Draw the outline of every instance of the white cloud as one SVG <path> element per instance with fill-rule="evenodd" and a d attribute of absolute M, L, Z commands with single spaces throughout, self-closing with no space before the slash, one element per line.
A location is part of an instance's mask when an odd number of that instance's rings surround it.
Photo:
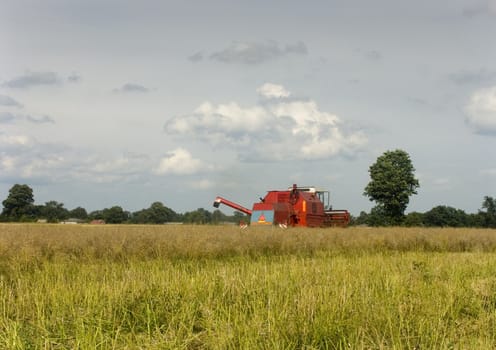
<path fill-rule="evenodd" d="M 212 188 L 214 187 L 214 183 L 211 181 L 207 179 L 203 179 L 198 181 L 193 181 L 189 183 L 189 187 L 193 189 L 203 190 Z"/>
<path fill-rule="evenodd" d="M 209 144 L 230 147 L 237 152 L 239 159 L 247 161 L 270 161 L 327 159 L 340 155 L 350 156 L 362 149 L 367 142 L 365 135 L 361 132 L 347 132 L 344 124 L 337 116 L 320 110 L 316 102 L 311 100 L 283 99 L 278 97 L 291 94 L 283 86 L 272 84 L 266 84 L 256 90 L 268 98 L 264 103 L 252 107 L 244 108 L 233 102 L 216 106 L 208 102 L 204 103 L 190 115 L 174 118 L 166 123 L 165 129 L 167 133 L 186 138 L 191 137 Z"/>
<path fill-rule="evenodd" d="M 270 83 L 266 83 L 257 89 L 257 91 L 262 97 L 269 98 L 277 98 L 288 97 L 290 96 L 290 92 L 288 91 L 281 85 L 274 84 Z"/>
<path fill-rule="evenodd" d="M 15 169 L 15 160 L 13 157 L 6 155 L 0 153 L 0 168 L 2 171 L 3 172 L 9 172 Z"/>
<path fill-rule="evenodd" d="M 138 155 L 127 154 L 123 154 L 116 157 L 110 157 L 106 158 L 98 157 L 89 157 L 84 160 L 85 167 L 93 173 L 127 173 L 129 174 L 134 173 L 143 168 L 144 164 L 147 160 L 146 157 L 142 157 Z"/>
<path fill-rule="evenodd" d="M 31 140 L 28 136 L 24 135 L 8 135 L 0 134 L 0 145 L 3 149 L 6 146 L 25 146 L 29 144 Z"/>
<path fill-rule="evenodd" d="M 79 181 L 89 183 L 127 183 L 135 181 L 141 181 L 148 176 L 152 168 L 152 161 L 145 155 L 125 154 L 116 156 L 95 154 L 88 150 L 77 151 L 62 144 L 51 144 L 40 142 L 30 136 L 22 135 L 10 135 L 0 134 L 0 180 L 11 179 L 25 179 L 33 182 L 56 183 L 67 181 Z"/>
<path fill-rule="evenodd" d="M 22 178 L 39 178 L 41 177 L 48 178 L 52 176 L 52 172 L 57 170 L 61 168 L 66 163 L 64 157 L 57 155 L 47 155 L 42 158 L 29 159 L 31 160 L 23 164 L 20 168 L 20 174 Z"/>
<path fill-rule="evenodd" d="M 152 161 L 148 156 L 140 154 L 128 153 L 117 155 L 97 155 L 89 154 L 80 156 L 76 164 L 72 161 L 67 174 L 68 177 L 91 183 L 106 183 L 119 182 L 123 183 L 138 182 L 143 182 L 152 168 Z"/>
<path fill-rule="evenodd" d="M 496 134 L 496 86 L 493 87 L 479 90 L 473 93 L 465 109 L 467 116 L 467 122 L 477 133 L 484 134 Z"/>
<path fill-rule="evenodd" d="M 161 159 L 158 166 L 155 170 L 155 173 L 161 175 L 169 174 L 182 175 L 189 175 L 197 173 L 203 170 L 207 170 L 210 168 L 204 164 L 201 160 L 193 158 L 190 152 L 182 148 L 176 148 L 175 150 L 168 152 L 166 156 Z"/>
<path fill-rule="evenodd" d="M 39 179 L 43 178 L 48 179 L 53 179 L 58 177 L 50 172 L 54 169 L 60 169 L 66 163 L 62 153 L 57 151 L 50 145 L 42 144 L 36 141 L 35 139 L 25 135 L 0 135 L 0 179 L 10 178 L 35 179 Z"/>

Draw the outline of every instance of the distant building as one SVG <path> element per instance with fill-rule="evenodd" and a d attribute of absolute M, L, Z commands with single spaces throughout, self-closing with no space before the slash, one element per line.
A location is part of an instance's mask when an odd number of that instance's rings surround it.
<path fill-rule="evenodd" d="M 97 220 L 92 220 L 90 223 L 90 224 L 95 225 L 101 225 L 105 224 L 105 220 L 99 219 Z"/>
<path fill-rule="evenodd" d="M 68 219 L 59 223 L 64 224 L 79 224 L 84 223 L 84 220 L 79 219 L 75 218 L 70 218 Z"/>

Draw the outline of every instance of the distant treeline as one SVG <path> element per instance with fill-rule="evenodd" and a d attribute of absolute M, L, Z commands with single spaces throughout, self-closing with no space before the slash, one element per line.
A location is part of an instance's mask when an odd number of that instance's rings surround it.
<path fill-rule="evenodd" d="M 42 205 L 38 205 L 34 204 L 33 190 L 27 185 L 22 185 L 16 184 L 10 189 L 8 197 L 3 202 L 3 209 L 0 215 L 0 222 L 34 222 L 42 220 L 51 223 L 63 222 L 69 220 L 75 222 L 89 222 L 97 220 L 103 221 L 110 224 L 160 224 L 174 222 L 197 224 L 217 224 L 225 222 L 239 223 L 241 221 L 249 222 L 248 218 L 243 214 L 235 211 L 232 215 L 226 215 L 219 210 L 211 212 L 202 208 L 189 212 L 183 213 L 179 213 L 159 202 L 154 202 L 149 207 L 134 212 L 126 211 L 120 206 L 115 206 L 89 212 L 83 207 L 78 207 L 71 210 L 65 208 L 63 203 L 55 201 L 49 201 Z"/>
<path fill-rule="evenodd" d="M 114 206 L 100 210 L 88 212 L 85 208 L 79 207 L 70 210 L 64 207 L 64 204 L 56 201 L 49 201 L 42 205 L 35 205 L 33 191 L 29 186 L 16 184 L 10 189 L 8 197 L 3 201 L 3 209 L 0 215 L 0 222 L 35 222 L 43 219 L 50 223 L 63 222 L 69 220 L 80 222 L 90 222 L 96 220 L 100 220 L 110 224 L 159 224 L 175 222 L 194 224 L 211 224 L 249 222 L 249 217 L 236 211 L 231 215 L 226 215 L 219 210 L 210 211 L 203 208 L 199 208 L 193 211 L 183 213 L 179 213 L 159 202 L 152 203 L 149 207 L 134 212 L 126 211 L 120 206 Z M 477 227 L 496 228 L 496 199 L 486 196 L 482 203 L 482 209 L 475 213 L 469 213 L 449 206 L 439 205 L 424 213 L 412 212 L 403 216 L 400 225 L 411 227 L 415 226 L 436 227 Z M 352 218 L 351 225 L 384 226 L 397 226 L 397 222 L 391 222 L 390 218 L 379 204 L 369 212 L 362 211 L 359 216 Z"/>
<path fill-rule="evenodd" d="M 469 227 L 496 228 L 496 199 L 486 196 L 483 201 L 481 210 L 476 213 L 467 213 L 461 209 L 457 209 L 451 206 L 439 205 L 424 213 L 418 212 L 412 212 L 405 215 L 402 221 L 402 225 L 410 227 L 418 226 L 431 227 Z M 387 218 L 382 211 L 380 207 L 374 207 L 369 213 L 362 211 L 358 217 L 354 217 L 352 221 L 352 225 L 383 226 L 388 226 Z"/>

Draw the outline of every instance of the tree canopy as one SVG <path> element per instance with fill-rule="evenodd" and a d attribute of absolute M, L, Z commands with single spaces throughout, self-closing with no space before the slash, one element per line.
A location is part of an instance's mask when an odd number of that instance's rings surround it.
<path fill-rule="evenodd" d="M 488 196 L 485 196 L 482 204 L 482 208 L 486 210 L 480 212 L 483 218 L 483 222 L 484 226 L 489 227 L 496 228 L 496 199 Z"/>
<path fill-rule="evenodd" d="M 129 219 L 130 213 L 126 212 L 122 207 L 118 206 L 114 206 L 112 207 L 103 209 L 102 214 L 102 216 L 106 223 L 114 224 L 118 224 L 126 222 Z"/>
<path fill-rule="evenodd" d="M 27 185 L 15 184 L 9 191 L 8 197 L 2 202 L 3 206 L 2 216 L 10 220 L 15 221 L 26 219 L 34 215 L 34 199 L 33 190 Z"/>
<path fill-rule="evenodd" d="M 469 218 L 467 214 L 462 210 L 454 208 L 449 206 L 440 205 L 433 208 L 424 214 L 423 221 L 424 225 L 428 226 L 449 227 L 463 227 L 467 226 Z"/>
<path fill-rule="evenodd" d="M 64 220 L 68 218 L 69 214 L 68 209 L 64 208 L 64 204 L 56 201 L 50 201 L 45 203 L 45 205 L 40 208 L 40 212 L 43 217 L 49 222 L 56 222 Z"/>
<path fill-rule="evenodd" d="M 419 182 L 414 175 L 415 170 L 408 153 L 402 150 L 395 150 L 386 152 L 378 158 L 374 164 L 370 166 L 369 171 L 371 180 L 365 188 L 364 193 L 370 200 L 377 202 L 377 208 L 375 212 L 383 216 L 383 220 L 390 224 L 400 224 L 404 217 L 404 213 L 408 205 L 410 196 L 417 193 L 416 191 L 419 186 Z"/>

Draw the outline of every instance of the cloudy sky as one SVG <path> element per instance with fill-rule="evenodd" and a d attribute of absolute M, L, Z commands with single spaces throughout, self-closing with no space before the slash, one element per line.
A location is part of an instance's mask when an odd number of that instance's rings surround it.
<path fill-rule="evenodd" d="M 374 205 L 361 194 L 369 179 L 368 169 L 383 152 L 401 148 L 409 153 L 421 185 L 417 196 L 412 197 L 408 210 L 426 211 L 441 203 L 476 213 L 485 195 L 496 197 L 496 0 L 397 1 L 393 0 L 252 1 L 220 0 L 205 1 L 53 0 L 0 0 L 0 200 L 6 198 L 11 185 L 24 182 L 33 188 L 38 205 L 50 200 L 62 201 L 69 210 L 79 205 L 92 210 L 118 205 L 134 212 L 158 200 L 180 213 L 202 207 L 210 210 L 215 195 L 223 195 L 248 207 L 269 189 L 283 189 L 292 184 L 313 185 L 330 190 L 334 208 L 346 208 L 356 215 Z"/>

